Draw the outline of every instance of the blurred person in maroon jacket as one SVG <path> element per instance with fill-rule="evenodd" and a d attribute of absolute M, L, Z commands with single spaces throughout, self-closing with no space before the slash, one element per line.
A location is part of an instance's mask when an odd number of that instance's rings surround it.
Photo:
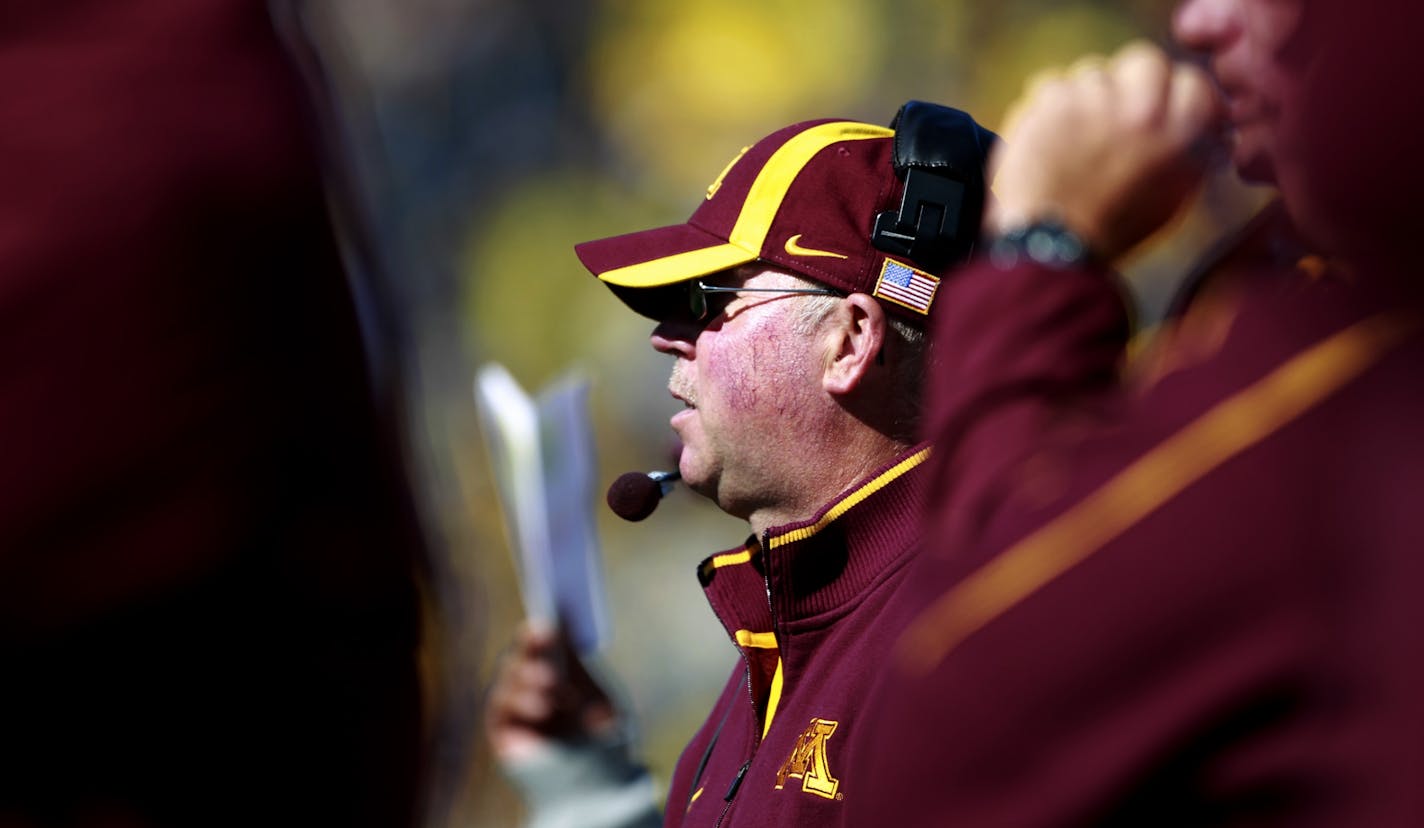
<path fill-rule="evenodd" d="M 740 152 L 712 183 L 687 223 L 583 243 L 575 248 L 582 262 L 635 311 L 655 321 L 650 345 L 674 359 L 668 389 L 682 407 L 670 421 L 682 444 L 678 468 L 684 483 L 751 527 L 751 537 L 702 561 L 695 574 L 738 657 L 720 697 L 680 757 L 668 791 L 663 824 L 690 826 L 844 824 L 844 784 L 854 790 L 854 758 L 842 748 L 863 726 L 864 696 L 903 617 L 896 596 L 922 536 L 916 515 L 931 447 L 918 441 L 921 383 L 930 348 L 923 328 L 941 283 L 976 236 L 983 196 L 982 163 L 993 136 L 960 111 L 911 104 L 897 118 L 900 131 L 853 121 L 817 120 L 784 127 Z M 580 669 L 558 672 L 558 642 L 538 632 L 525 635 L 498 675 L 487 714 L 492 746 L 535 805 L 534 826 L 618 826 L 657 823 L 645 782 L 616 753 L 616 713 Z M 930 223 L 931 208 L 917 198 L 938 188 L 963 195 L 938 203 L 932 236 L 944 247 L 887 253 L 881 236 L 907 214 Z M 954 137 L 953 149 L 920 167 L 913 162 L 914 127 L 923 124 Z"/>
<path fill-rule="evenodd" d="M 0 22 L 0 387 L 0 823 L 7 826 L 410 825 L 415 815 L 422 732 L 416 655 L 419 619 L 416 589 L 423 548 L 402 466 L 395 408 L 374 389 L 324 193 L 313 104 L 263 1 L 67 0 L 5 5 Z"/>
<path fill-rule="evenodd" d="M 907 582 L 914 613 L 870 702 L 874 717 L 850 750 L 873 757 L 863 778 L 843 781 L 856 824 L 1002 826 L 1172 825 L 1418 826 L 1424 823 L 1424 364 L 1415 201 L 1424 189 L 1424 98 L 1407 87 L 1419 69 L 1424 6 L 1400 0 L 1361 4 L 1330 0 L 1187 0 L 1173 20 L 1181 44 L 1205 54 L 1210 75 L 1141 43 L 1044 78 L 1011 112 L 994 166 L 997 205 L 986 217 L 989 253 L 944 284 L 927 436 L 937 443 L 928 545 Z M 1084 393 L 1083 380 L 1120 360 L 1126 332 L 1124 301 L 1107 267 L 1174 214 L 1199 180 L 1208 147 L 1225 124 L 1240 174 L 1277 185 L 1285 212 L 1224 257 L 1226 271 L 1191 288 L 1196 298 L 1170 322 L 1158 352 L 1112 393 Z"/>

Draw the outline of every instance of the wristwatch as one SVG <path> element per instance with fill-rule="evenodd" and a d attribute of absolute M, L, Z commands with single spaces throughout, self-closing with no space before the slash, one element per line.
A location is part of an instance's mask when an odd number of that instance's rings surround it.
<path fill-rule="evenodd" d="M 1080 237 L 1060 222 L 1052 219 L 1042 219 L 1012 228 L 994 238 L 988 246 L 988 258 L 997 269 L 1008 270 L 1026 261 L 1057 269 L 1082 266 L 1091 260 L 1091 253 Z"/>

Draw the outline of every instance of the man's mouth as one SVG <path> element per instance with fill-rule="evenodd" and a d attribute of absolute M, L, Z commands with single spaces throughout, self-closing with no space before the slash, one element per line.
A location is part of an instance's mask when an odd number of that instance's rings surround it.
<path fill-rule="evenodd" d="M 1259 107 L 1247 99 L 1235 97 L 1229 97 L 1226 103 L 1226 118 L 1233 129 L 1239 129 L 1244 126 L 1248 126 L 1261 118 Z"/>
<path fill-rule="evenodd" d="M 1218 87 L 1222 96 L 1223 114 L 1232 127 L 1237 128 L 1268 118 L 1274 110 L 1269 98 L 1263 97 L 1257 90 L 1253 90 L 1249 85 L 1230 77 L 1222 78 L 1218 76 Z"/>

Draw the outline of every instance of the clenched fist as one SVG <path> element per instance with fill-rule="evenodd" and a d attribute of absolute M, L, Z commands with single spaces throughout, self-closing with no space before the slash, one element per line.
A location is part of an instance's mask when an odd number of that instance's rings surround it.
<path fill-rule="evenodd" d="M 1195 66 L 1174 62 L 1157 47 L 1144 41 L 1134 41 L 1109 58 L 1087 57 L 1060 71 L 1044 73 L 1030 81 L 1023 97 L 1010 108 L 1003 134 L 989 162 L 995 197 L 985 217 L 986 236 L 1037 220 L 1056 219 L 1078 234 L 1095 254 L 1108 262 L 1118 258 L 1168 221 L 1199 185 L 1218 139 L 1222 115 L 1221 101 L 1206 73 Z"/>

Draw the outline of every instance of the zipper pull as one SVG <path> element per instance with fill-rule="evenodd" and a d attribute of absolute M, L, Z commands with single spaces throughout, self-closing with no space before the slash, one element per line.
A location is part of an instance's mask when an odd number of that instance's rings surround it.
<path fill-rule="evenodd" d="M 750 760 L 742 766 L 732 782 L 727 792 L 724 797 L 724 801 L 731 803 L 750 765 Z"/>

